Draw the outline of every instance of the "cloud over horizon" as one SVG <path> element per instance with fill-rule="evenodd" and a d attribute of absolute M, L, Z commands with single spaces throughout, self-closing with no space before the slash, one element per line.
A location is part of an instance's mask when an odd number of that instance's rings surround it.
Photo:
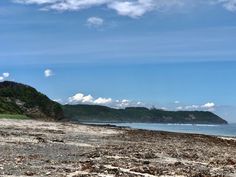
<path fill-rule="evenodd" d="M 116 108 L 123 108 L 131 106 L 135 106 L 136 107 L 145 105 L 141 102 L 138 102 L 125 99 L 119 100 L 114 100 L 111 98 L 105 98 L 101 97 L 95 98 L 91 95 L 90 94 L 86 95 L 82 93 L 78 93 L 68 98 L 67 103 L 68 104 L 84 104 L 101 105 L 108 106 Z"/>
<path fill-rule="evenodd" d="M 178 106 L 174 107 L 166 105 L 165 106 L 161 105 L 153 105 L 139 101 L 135 101 L 126 99 L 115 100 L 111 98 L 98 97 L 96 98 L 94 97 L 90 94 L 86 95 L 82 93 L 78 93 L 68 98 L 66 102 L 64 102 L 65 104 L 69 104 L 73 105 L 80 104 L 99 105 L 108 106 L 113 108 L 117 108 L 136 107 L 146 107 L 151 109 L 152 108 L 165 110 L 176 111 L 206 111 L 215 112 L 218 107 L 214 102 L 207 102 L 204 104 L 181 105 L 180 104 L 179 100 L 178 102 Z M 61 100 L 57 102 L 63 103 L 63 101 L 60 99 Z"/>
<path fill-rule="evenodd" d="M 5 81 L 10 75 L 10 73 L 8 72 L 4 72 L 4 74 L 3 72 L 1 76 L 0 74 L 0 82 Z"/>
<path fill-rule="evenodd" d="M 179 111 L 183 110 L 184 112 L 184 110 L 189 111 L 195 110 L 206 111 L 214 111 L 216 106 L 216 104 L 212 102 L 208 102 L 202 105 L 197 105 L 193 104 L 193 105 L 180 106 L 176 107 L 176 110 Z"/>
<path fill-rule="evenodd" d="M 236 0 L 207 0 L 205 1 L 201 0 L 197 1 L 191 0 L 138 0 L 125 0 L 127 1 L 121 0 L 13 0 L 13 2 L 24 4 L 29 4 L 27 5 L 33 4 L 41 6 L 41 10 L 45 10 L 68 11 L 78 11 L 83 9 L 87 9 L 93 7 L 104 6 L 109 9 L 115 10 L 117 14 L 134 18 L 140 17 L 147 13 L 155 10 L 160 11 L 172 10 L 174 8 L 187 7 L 193 4 L 216 5 L 220 5 L 227 10 L 232 12 L 236 11 Z"/>

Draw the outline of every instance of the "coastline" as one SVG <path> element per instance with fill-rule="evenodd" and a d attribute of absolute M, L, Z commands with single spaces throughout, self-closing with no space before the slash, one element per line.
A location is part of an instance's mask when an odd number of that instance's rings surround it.
<path fill-rule="evenodd" d="M 225 124 L 177 124 L 167 123 L 169 124 L 159 123 L 115 123 L 111 122 L 103 123 L 97 122 L 99 123 L 83 122 L 79 122 L 80 123 L 86 125 L 87 125 L 108 126 L 113 127 L 129 128 L 139 130 L 161 131 L 167 132 L 178 133 L 194 134 L 207 135 L 215 136 L 219 137 L 236 138 L 236 134 L 235 129 L 236 131 L 236 125 L 235 123 Z M 75 122 L 75 123 L 79 123 L 77 122 Z"/>
<path fill-rule="evenodd" d="M 65 122 L 47 122 L 32 120 L 13 120 L 1 119 L 0 122 L 0 176 L 7 176 L 11 177 L 22 176 L 61 176 L 65 177 L 88 176 L 141 176 L 145 177 L 160 176 L 197 176 L 227 176 L 236 176 L 236 140 L 231 138 L 226 137 L 195 134 L 178 133 L 159 131 L 152 131 L 104 125 L 88 125 Z"/>

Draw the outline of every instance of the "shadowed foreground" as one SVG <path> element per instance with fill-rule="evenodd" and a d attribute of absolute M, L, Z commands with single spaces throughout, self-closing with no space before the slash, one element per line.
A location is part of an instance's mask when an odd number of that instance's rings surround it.
<path fill-rule="evenodd" d="M 0 176 L 56 176 L 60 177 L 95 176 L 129 176 L 133 177 L 172 176 L 189 176 L 193 177 L 226 176 L 236 177 L 236 141 L 233 139 L 219 138 L 211 136 L 159 132 L 108 127 L 83 125 L 68 123 L 43 122 L 30 120 L 3 120 L 0 120 Z"/>

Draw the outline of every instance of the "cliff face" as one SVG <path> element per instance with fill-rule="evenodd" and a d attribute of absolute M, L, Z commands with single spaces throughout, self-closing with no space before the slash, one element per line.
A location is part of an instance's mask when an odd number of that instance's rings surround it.
<path fill-rule="evenodd" d="M 3 114 L 22 114 L 32 118 L 38 119 L 55 120 L 59 120 L 63 118 L 64 116 L 63 111 L 60 104 L 57 103 L 51 100 L 45 95 L 39 92 L 35 89 L 32 87 L 22 84 L 14 82 L 6 81 L 4 82 L 0 82 L 0 113 Z"/>
<path fill-rule="evenodd" d="M 213 113 L 209 112 L 199 111 L 167 111 L 155 109 L 142 108 L 138 107 L 130 107 L 123 109 L 116 109 L 103 106 L 91 105 L 65 105 L 63 107 L 65 115 L 68 119 L 77 120 L 83 122 L 126 122 L 149 123 L 178 123 L 201 124 L 227 124 L 227 121 L 226 121 Z"/>

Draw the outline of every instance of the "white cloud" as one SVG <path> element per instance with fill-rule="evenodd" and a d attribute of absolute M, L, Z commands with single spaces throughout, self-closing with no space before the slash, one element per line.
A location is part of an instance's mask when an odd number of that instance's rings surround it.
<path fill-rule="evenodd" d="M 208 102 L 202 105 L 191 105 L 183 106 L 179 106 L 174 109 L 179 110 L 193 110 L 208 111 L 212 111 L 216 110 L 214 109 L 216 105 L 214 105 L 216 104 L 212 102 Z"/>
<path fill-rule="evenodd" d="M 96 17 L 91 17 L 87 19 L 87 25 L 91 27 L 99 27 L 103 25 L 104 24 L 104 20 L 102 18 Z"/>
<path fill-rule="evenodd" d="M 145 105 L 141 102 L 138 102 L 125 99 L 121 100 L 114 100 L 111 98 L 105 98 L 101 97 L 95 98 L 91 95 L 90 94 L 86 95 L 85 95 L 82 93 L 78 93 L 68 98 L 68 104 L 88 104 L 103 105 L 112 107 L 117 108 L 123 108 L 132 106 L 133 107 L 138 107 L 143 106 Z"/>
<path fill-rule="evenodd" d="M 93 97 L 90 95 L 85 96 L 83 98 L 83 102 L 87 102 L 88 103 L 93 101 Z"/>
<path fill-rule="evenodd" d="M 190 7 L 193 5 L 221 5 L 227 10 L 232 11 L 236 11 L 236 0 L 11 0 L 14 2 L 24 4 L 35 4 L 40 6 L 42 10 L 46 10 L 69 11 L 77 11 L 88 8 L 100 6 L 115 10 L 119 15 L 128 16 L 134 18 L 140 17 L 141 16 L 148 12 L 156 10 L 163 11 L 181 7 Z"/>
<path fill-rule="evenodd" d="M 199 109 L 200 106 L 198 105 L 191 105 L 189 106 L 185 106 L 185 110 L 195 110 Z"/>
<path fill-rule="evenodd" d="M 46 8 L 47 9 L 52 9 L 62 11 L 71 10 L 69 11 L 74 11 L 79 10 L 96 6 L 105 5 L 113 0 L 57 0 L 57 1 L 53 3 L 49 3 L 48 7 L 47 5 Z M 39 1 L 41 0 L 37 0 Z"/>
<path fill-rule="evenodd" d="M 1 82 L 7 79 L 10 75 L 10 73 L 8 72 L 4 72 L 4 74 L 3 72 L 1 76 L 0 74 L 0 80 Z"/>
<path fill-rule="evenodd" d="M 148 12 L 155 10 L 163 11 L 168 9 L 181 7 L 185 5 L 190 3 L 189 0 L 15 0 L 14 2 L 25 4 L 36 4 L 41 6 L 41 9 L 46 10 L 68 11 L 78 11 L 84 9 L 98 6 L 107 7 L 108 9 L 112 9 L 116 11 L 119 15 L 128 16 L 134 18 L 140 17 L 141 16 Z"/>
<path fill-rule="evenodd" d="M 46 69 L 44 72 L 45 77 L 50 77 L 54 75 L 53 71 L 50 69 Z"/>
<path fill-rule="evenodd" d="M 102 98 L 100 97 L 94 101 L 94 104 L 107 104 L 112 103 L 112 99 L 110 98 Z"/>
<path fill-rule="evenodd" d="M 130 106 L 131 101 L 126 99 L 122 99 L 124 100 L 116 100 L 116 102 L 115 107 L 122 108 Z"/>
<path fill-rule="evenodd" d="M 215 103 L 211 102 L 209 102 L 205 104 L 200 107 L 204 109 L 202 110 L 213 111 L 211 112 L 215 111 L 215 105 L 216 107 Z"/>
<path fill-rule="evenodd" d="M 134 107 L 140 107 L 145 106 L 145 104 L 139 101 L 135 101 L 124 99 L 121 100 L 117 100 L 114 102 L 113 102 L 111 106 L 117 108 Z"/>
<path fill-rule="evenodd" d="M 89 94 L 90 95 L 85 95 L 81 93 L 78 93 L 73 96 L 68 98 L 68 99 L 69 104 L 92 104 L 105 105 L 111 103 L 112 103 L 112 99 L 110 98 L 104 98 L 100 97 L 96 99 L 94 99 L 94 97 Z"/>
<path fill-rule="evenodd" d="M 69 103 L 72 104 L 87 103 L 93 103 L 94 98 L 90 95 L 85 95 L 81 93 L 78 93 L 73 96 L 68 98 Z"/>
<path fill-rule="evenodd" d="M 217 0 L 217 2 L 215 3 L 222 4 L 224 8 L 228 10 L 233 12 L 236 11 L 236 0 Z"/>
<path fill-rule="evenodd" d="M 0 81 L 4 81 L 4 77 L 2 76 L 0 76 Z"/>
<path fill-rule="evenodd" d="M 160 109 L 165 111 L 169 110 L 165 107 L 161 107 Z"/>
<path fill-rule="evenodd" d="M 3 77 L 6 78 L 10 76 L 10 73 L 6 72 L 4 74 L 3 72 Z"/>
<path fill-rule="evenodd" d="M 181 110 L 185 109 L 181 106 L 179 106 L 175 108 L 177 109 L 175 110 Z"/>
<path fill-rule="evenodd" d="M 14 2 L 26 4 L 39 4 L 37 5 L 46 4 L 56 3 L 59 1 L 57 0 L 13 0 Z"/>
<path fill-rule="evenodd" d="M 211 102 L 209 102 L 201 106 L 203 108 L 207 108 L 207 109 L 215 107 L 215 103 Z"/>
<path fill-rule="evenodd" d="M 133 18 L 139 17 L 143 15 L 147 12 L 152 10 L 153 9 L 155 5 L 152 0 L 140 0 L 136 1 L 116 1 L 110 4 L 109 5 L 108 7 L 112 9 L 116 10 L 119 15 L 128 16 L 132 17 Z"/>
<path fill-rule="evenodd" d="M 126 99 L 116 100 L 111 99 L 113 98 L 104 98 L 102 97 L 94 98 L 91 94 L 85 95 L 82 93 L 78 93 L 73 96 L 68 98 L 68 104 L 86 104 L 103 105 L 115 108 L 137 107 L 149 107 L 148 105 L 143 103 L 139 101 L 134 101 Z M 180 105 L 177 107 L 175 107 L 175 110 L 180 111 L 204 111 L 215 111 L 215 107 L 216 107 L 215 103 L 211 102 L 207 102 L 206 104 L 200 105 L 192 104 L 194 105 Z M 165 107 L 160 107 L 160 109 L 167 110 L 167 108 Z"/>
<path fill-rule="evenodd" d="M 137 102 L 137 105 L 142 105 L 144 103 L 140 102 Z"/>
<path fill-rule="evenodd" d="M 63 102 L 63 100 L 61 99 L 53 99 L 53 101 L 57 102 L 62 104 Z"/>
<path fill-rule="evenodd" d="M 178 8 L 184 6 L 185 2 L 187 3 L 187 0 L 147 0 L 125 1 L 119 0 L 121 1 L 114 1 L 107 6 L 110 8 L 116 10 L 119 15 L 128 16 L 134 18 L 136 18 L 144 15 L 145 13 L 156 10 L 162 11 L 174 8 Z"/>

